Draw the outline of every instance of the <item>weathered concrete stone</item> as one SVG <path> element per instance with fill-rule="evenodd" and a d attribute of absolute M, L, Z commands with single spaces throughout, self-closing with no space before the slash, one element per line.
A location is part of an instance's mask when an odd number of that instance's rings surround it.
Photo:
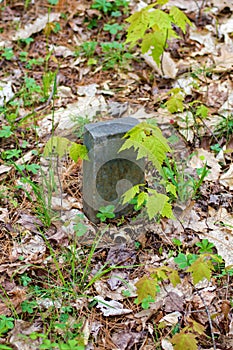
<path fill-rule="evenodd" d="M 122 138 L 124 134 L 138 123 L 136 119 L 128 117 L 126 118 L 120 118 L 116 120 L 105 121 L 86 125 L 84 135 L 84 142 L 89 152 L 89 161 L 83 161 L 83 207 L 85 215 L 93 222 L 98 222 L 96 216 L 101 206 L 114 205 L 116 217 L 127 214 L 132 208 L 131 204 L 122 205 L 122 200 L 121 195 L 134 185 L 144 182 L 144 159 L 136 160 L 137 154 L 133 149 L 125 150 L 119 153 L 118 152 L 124 141 Z"/>

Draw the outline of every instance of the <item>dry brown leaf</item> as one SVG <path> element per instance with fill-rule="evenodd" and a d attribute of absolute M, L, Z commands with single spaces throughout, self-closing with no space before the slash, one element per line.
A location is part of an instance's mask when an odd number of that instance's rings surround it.
<path fill-rule="evenodd" d="M 204 181 L 208 180 L 209 181 L 217 181 L 220 173 L 221 168 L 218 162 L 213 153 L 210 153 L 209 151 L 202 149 L 197 149 L 197 151 L 195 155 L 194 155 L 189 163 L 190 166 L 194 169 L 203 168 L 206 162 L 210 171 L 208 175 L 205 177 Z"/>
<path fill-rule="evenodd" d="M 229 188 L 229 190 L 233 190 L 233 164 L 231 164 L 227 172 L 221 175 L 220 178 L 220 184 L 221 184 L 225 187 Z"/>
<path fill-rule="evenodd" d="M 18 30 L 12 39 L 15 41 L 21 39 L 26 39 L 30 37 L 31 35 L 39 32 L 46 27 L 47 23 L 51 22 L 58 21 L 60 17 L 60 14 L 58 13 L 50 13 L 49 15 L 47 14 L 39 17 L 32 23 L 27 24 L 23 29 Z"/>

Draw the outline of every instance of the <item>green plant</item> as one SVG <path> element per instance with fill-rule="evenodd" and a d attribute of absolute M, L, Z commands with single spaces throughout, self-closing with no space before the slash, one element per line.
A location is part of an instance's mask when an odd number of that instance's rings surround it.
<path fill-rule="evenodd" d="M 21 150 L 13 149 L 9 150 L 7 150 L 2 152 L 2 159 L 9 160 L 13 158 L 14 158 L 18 159 L 20 156 L 22 152 Z"/>
<path fill-rule="evenodd" d="M 185 33 L 187 24 L 191 25 L 190 21 L 184 13 L 175 6 L 170 8 L 168 13 L 158 8 L 153 7 L 163 5 L 169 1 L 167 0 L 160 0 L 146 7 L 130 16 L 126 21 L 130 23 L 130 24 L 127 30 L 127 34 L 126 43 L 130 43 L 131 48 L 138 44 L 140 47 L 143 54 L 151 50 L 151 55 L 157 64 L 160 65 L 163 53 L 167 45 L 167 41 L 173 38 L 179 37 L 173 28 L 174 25 L 180 28 L 183 33 Z"/>
<path fill-rule="evenodd" d="M 200 248 L 199 251 L 200 255 L 202 253 L 213 253 L 214 244 L 209 242 L 208 239 L 204 239 L 200 242 L 196 243 L 196 246 Z"/>
<path fill-rule="evenodd" d="M 21 53 L 20 51 L 19 58 L 22 63 L 23 62 L 27 62 L 27 60 L 28 52 L 22 51 Z"/>
<path fill-rule="evenodd" d="M 113 69 L 116 65 L 118 66 L 122 66 L 127 64 L 129 60 L 133 58 L 133 56 L 130 52 L 126 51 L 125 50 L 124 45 L 115 41 L 111 42 L 100 43 L 103 53 L 103 68 L 104 70 Z"/>
<path fill-rule="evenodd" d="M 40 57 L 37 59 L 34 58 L 27 61 L 26 68 L 31 69 L 34 67 L 32 66 L 41 66 L 44 62 L 44 58 Z M 34 78 L 29 78 L 32 79 Z"/>
<path fill-rule="evenodd" d="M 166 153 L 171 151 L 166 139 L 163 136 L 160 129 L 156 126 L 144 122 L 137 125 L 126 133 L 124 137 L 126 140 L 120 149 L 119 152 L 132 147 L 138 152 L 137 159 L 143 158 L 145 157 L 150 161 L 160 174 L 162 170 L 162 165 L 166 158 Z M 123 204 L 128 203 L 137 196 L 137 207 L 139 207 L 145 203 L 146 209 L 150 220 L 155 216 L 159 215 L 171 218 L 173 217 L 172 208 L 169 202 L 169 197 L 164 194 L 158 192 L 154 189 L 149 188 L 143 184 L 138 184 L 129 189 L 123 196 Z M 141 191 L 143 187 L 145 191 Z"/>
<path fill-rule="evenodd" d="M 4 48 L 4 52 L 1 54 L 2 56 L 3 57 L 7 60 L 9 61 L 10 60 L 14 57 L 14 53 L 12 48 Z"/>
<path fill-rule="evenodd" d="M 43 92 L 44 100 L 47 100 L 50 94 L 50 91 L 53 86 L 54 82 L 54 81 L 56 78 L 56 74 L 55 72 L 47 71 L 43 74 L 42 78 L 43 88 Z"/>
<path fill-rule="evenodd" d="M 34 104 L 38 99 L 39 98 L 37 97 L 42 95 L 42 91 L 41 87 L 37 84 L 34 78 L 26 77 L 25 77 L 24 81 L 24 85 L 20 92 L 24 102 L 24 106 L 30 106 Z"/>
<path fill-rule="evenodd" d="M 201 186 L 206 176 L 208 175 L 209 171 L 206 162 L 203 168 L 196 169 L 197 174 L 197 178 L 192 176 L 185 171 L 185 164 L 180 164 L 178 165 L 175 159 L 171 159 L 165 158 L 164 164 L 161 172 L 162 179 L 159 183 L 165 186 L 167 192 L 168 192 L 171 199 L 174 200 L 178 199 L 179 201 L 184 202 L 192 198 L 192 199 L 196 197 Z"/>
<path fill-rule="evenodd" d="M 0 335 L 1 337 L 10 330 L 14 328 L 14 318 L 5 316 L 6 315 L 0 315 Z"/>
<path fill-rule="evenodd" d="M 10 137 L 13 133 L 11 130 L 11 126 L 3 125 L 1 130 L 0 131 L 0 138 L 6 138 Z"/>
<path fill-rule="evenodd" d="M 29 37 L 25 39 L 19 39 L 21 40 L 19 41 L 27 46 L 31 45 L 29 44 L 35 41 L 34 40 L 34 39 L 30 37 Z"/>
<path fill-rule="evenodd" d="M 97 213 L 96 217 L 100 219 L 101 222 L 105 222 L 107 219 L 111 219 L 115 217 L 114 209 L 115 209 L 114 205 L 106 205 L 108 206 L 103 206 L 99 208 L 99 213 Z"/>
<path fill-rule="evenodd" d="M 113 1 L 103 0 L 94 0 L 92 6 L 91 4 L 91 8 L 96 9 L 105 14 L 111 14 L 111 16 L 116 17 L 120 16 L 119 15 L 119 11 L 121 14 L 120 8 L 123 8 L 123 12 L 127 11 L 128 7 L 128 1 L 126 0 L 117 0 Z"/>
<path fill-rule="evenodd" d="M 28 285 L 32 280 L 26 273 L 22 274 L 21 279 L 20 277 L 22 285 L 26 287 L 27 285 L 28 287 Z"/>
<path fill-rule="evenodd" d="M 48 2 L 49 4 L 55 6 L 53 5 L 57 5 L 59 0 L 48 0 Z"/>
<path fill-rule="evenodd" d="M 54 214 L 51 208 L 51 185 L 50 181 L 52 180 L 51 177 L 51 172 L 49 172 L 49 180 L 47 180 L 45 176 L 43 177 L 42 175 L 42 179 L 46 182 L 46 187 L 43 188 L 43 183 L 39 185 L 33 182 L 29 177 L 25 175 L 21 169 L 21 166 L 13 162 L 13 164 L 17 171 L 20 173 L 21 177 L 21 182 L 30 185 L 31 188 L 36 198 L 36 202 L 37 204 L 35 208 L 34 209 L 37 214 L 45 226 L 49 227 L 51 223 L 52 218 Z M 20 188 L 25 192 L 27 197 L 30 202 L 33 202 L 33 200 L 29 192 L 28 193 L 24 186 L 20 186 L 17 188 Z M 27 165 L 21 165 L 26 168 Z"/>
<path fill-rule="evenodd" d="M 95 52 L 97 44 L 99 44 L 95 41 L 87 41 L 81 44 L 81 48 L 83 51 L 85 55 L 85 56 L 89 58 L 93 56 Z"/>
<path fill-rule="evenodd" d="M 174 88 L 170 90 L 169 91 L 168 95 L 169 95 L 168 99 L 165 104 L 170 113 L 174 113 L 179 111 L 183 112 L 184 108 L 184 104 L 183 102 L 185 98 L 182 89 L 178 88 Z"/>
<path fill-rule="evenodd" d="M 30 314 L 34 313 L 34 310 L 37 306 L 38 308 L 38 306 L 37 302 L 32 300 L 33 301 L 26 300 L 22 302 L 21 305 L 22 312 L 26 313 L 26 312 Z"/>
<path fill-rule="evenodd" d="M 223 137 L 228 141 L 229 141 L 233 133 L 233 114 L 230 114 L 226 116 L 221 115 L 222 120 L 218 123 L 214 129 L 214 135 L 219 139 L 221 139 Z"/>
<path fill-rule="evenodd" d="M 215 144 L 211 146 L 210 145 L 210 149 L 216 153 L 219 153 L 222 149 L 222 148 L 218 143 L 216 144 Z"/>
<path fill-rule="evenodd" d="M 74 132 L 74 134 L 78 137 L 76 138 L 81 139 L 83 137 L 84 129 L 85 125 L 89 123 L 90 123 L 90 119 L 87 117 L 78 116 L 76 117 L 75 115 L 75 117 L 71 119 L 75 122 L 76 126 Z"/>
<path fill-rule="evenodd" d="M 123 27 L 123 26 L 118 24 L 118 23 L 111 24 L 107 23 L 103 25 L 105 26 L 103 27 L 104 31 L 108 31 L 111 35 L 115 35 L 124 28 Z"/>
<path fill-rule="evenodd" d="M 95 0 L 91 6 L 91 8 L 96 9 L 100 11 L 103 11 L 105 14 L 111 11 L 112 7 L 112 6 L 111 2 L 110 2 L 106 0 Z"/>

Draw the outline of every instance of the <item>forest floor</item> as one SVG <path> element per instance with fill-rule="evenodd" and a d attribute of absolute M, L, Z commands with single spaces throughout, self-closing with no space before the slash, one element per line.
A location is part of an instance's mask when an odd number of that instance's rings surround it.
<path fill-rule="evenodd" d="M 34 350 L 39 349 L 120 349 L 152 349 L 177 350 L 214 349 L 233 350 L 233 326 L 232 317 L 233 295 L 233 216 L 232 212 L 233 186 L 233 91 L 232 87 L 233 69 L 233 4 L 219 0 L 170 0 L 163 8 L 166 13 L 171 6 L 179 7 L 192 22 L 186 33 L 170 41 L 159 68 L 148 54 L 142 55 L 139 47 L 129 48 L 125 44 L 127 24 L 126 19 L 150 2 L 136 1 L 74 0 L 10 1 L 2 0 L 0 4 L 0 270 L 0 349 Z M 75 162 L 67 156 L 43 157 L 44 147 L 52 135 L 67 138 L 82 145 L 84 124 L 118 118 L 132 116 L 140 121 L 158 125 L 173 151 L 164 167 L 167 175 L 166 182 L 175 185 L 176 195 L 171 200 L 175 219 L 157 218 L 149 220 L 145 209 L 136 210 L 130 215 L 96 224 L 83 215 L 82 196 L 82 161 Z M 157 173 L 149 163 L 146 174 L 147 183 L 153 188 Z"/>

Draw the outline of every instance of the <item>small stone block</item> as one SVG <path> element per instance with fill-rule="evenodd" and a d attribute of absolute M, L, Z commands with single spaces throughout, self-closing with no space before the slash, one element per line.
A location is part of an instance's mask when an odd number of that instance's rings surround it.
<path fill-rule="evenodd" d="M 96 216 L 101 206 L 114 205 L 115 209 L 114 212 L 117 217 L 128 214 L 132 209 L 132 205 L 126 204 L 122 205 L 122 194 L 135 185 L 140 183 L 144 183 L 144 175 L 145 159 L 137 160 L 137 152 L 132 148 L 118 153 L 118 152 L 125 140 L 122 139 L 126 132 L 138 124 L 138 120 L 129 117 L 100 122 L 86 125 L 84 132 L 84 144 L 88 150 L 89 161 L 84 160 L 83 165 L 83 209 L 86 216 L 94 223 L 98 222 Z"/>

